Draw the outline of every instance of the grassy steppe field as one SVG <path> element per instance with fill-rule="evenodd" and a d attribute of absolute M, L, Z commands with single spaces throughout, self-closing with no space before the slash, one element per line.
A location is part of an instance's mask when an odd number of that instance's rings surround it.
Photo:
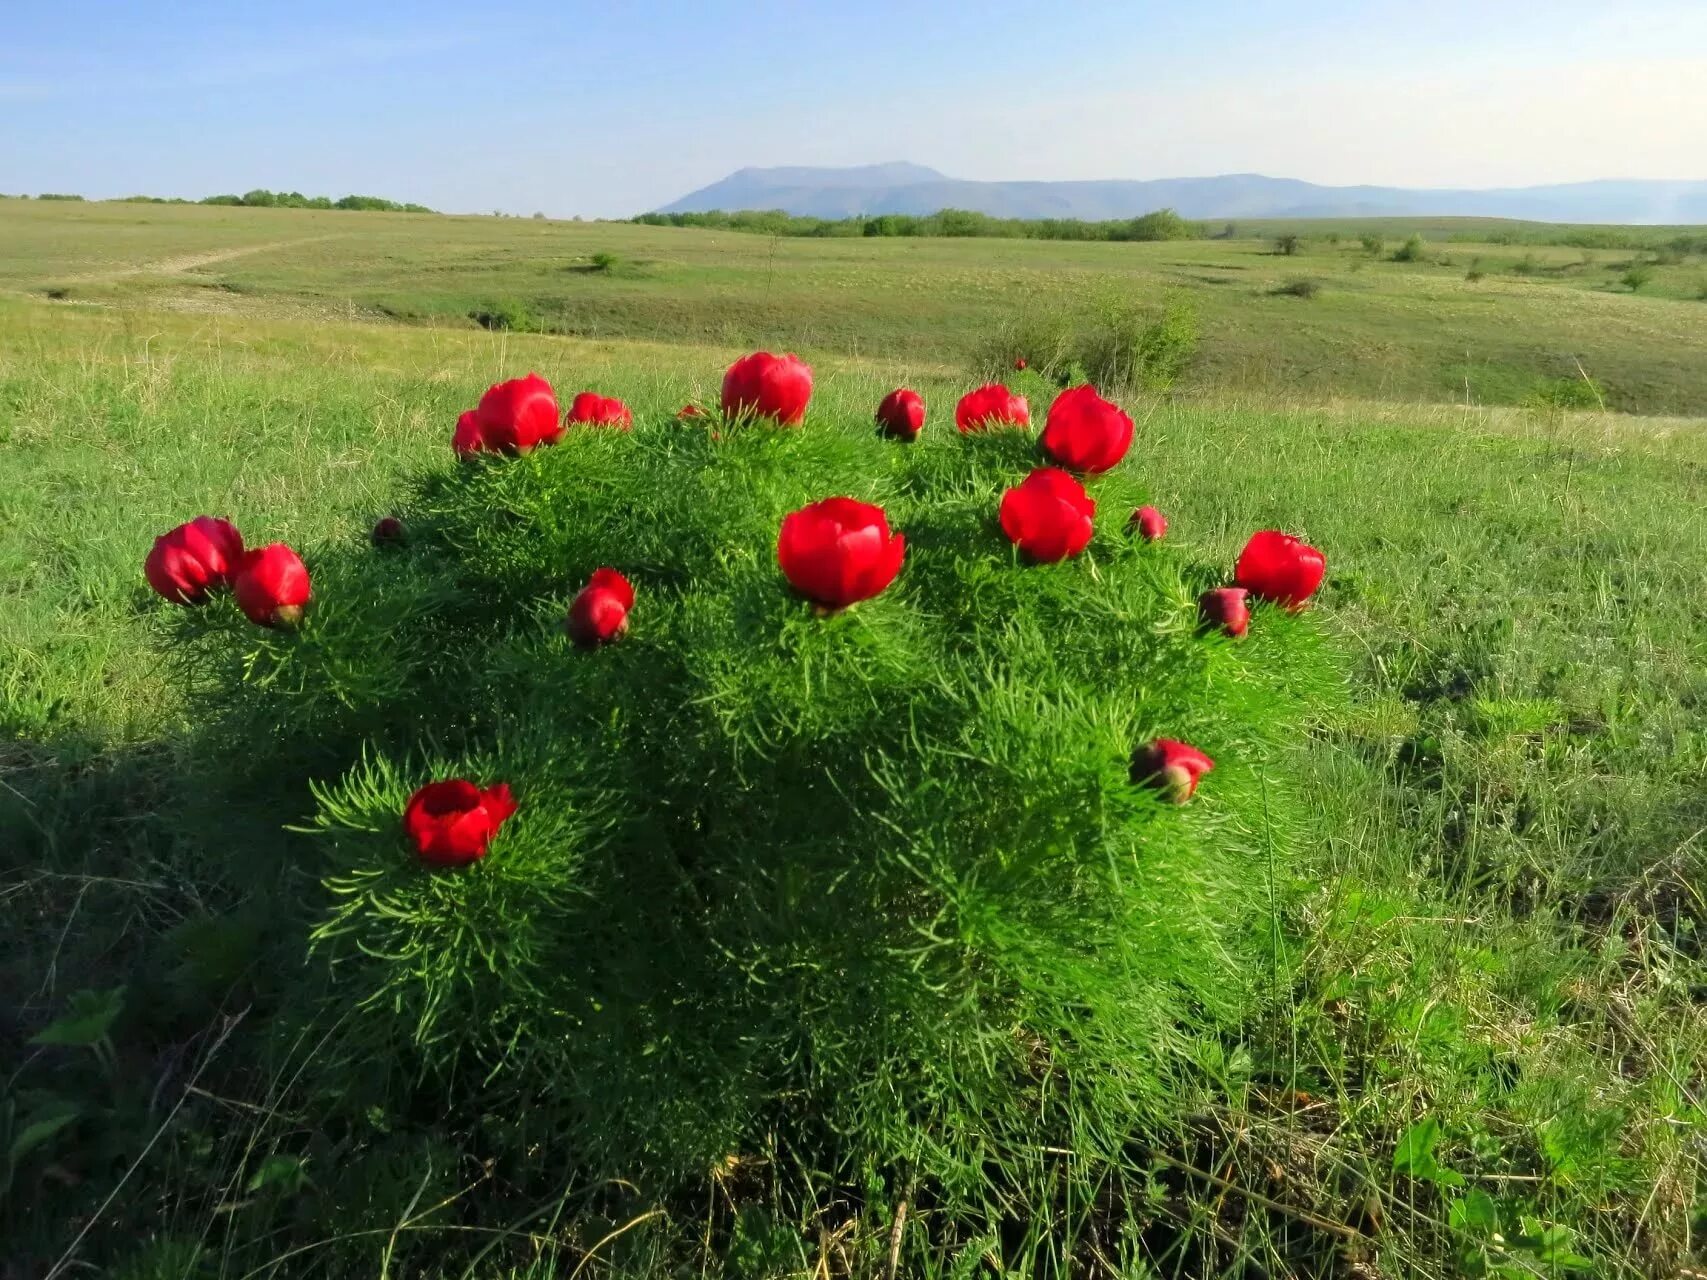
<path fill-rule="evenodd" d="M 1707 412 L 1707 262 L 1695 256 L 1650 265 L 1640 292 L 1622 282 L 1643 252 L 1464 242 L 1483 222 L 1453 233 L 1429 221 L 1419 261 L 1393 261 L 1407 236 L 1391 219 L 1371 222 L 1382 249 L 1372 256 L 1347 223 L 1283 256 L 1270 238 L 1121 244 L 979 239 L 809 239 L 629 225 L 288 210 L 9 201 L 0 201 L 0 289 L 106 304 L 144 303 L 193 311 L 277 313 L 473 327 L 479 314 L 559 335 L 833 351 L 961 372 L 992 334 L 1055 314 L 1079 315 L 1107 305 L 1185 302 L 1200 316 L 1202 352 L 1179 387 L 1186 394 L 1306 403 L 1339 398 L 1518 405 L 1555 380 L 1594 377 L 1611 407 L 1636 413 Z M 1300 281 L 1317 290 L 1310 298 L 1284 291 Z"/>
<path fill-rule="evenodd" d="M 487 384 L 534 367 L 566 396 L 587 385 L 631 404 L 639 433 L 665 432 L 683 400 L 712 398 L 727 361 L 760 343 L 798 348 L 818 370 L 812 420 L 855 427 L 899 381 L 920 388 L 942 433 L 980 336 L 1034 307 L 1072 307 L 1097 290 L 1187 291 L 1202 313 L 1202 351 L 1176 395 L 1130 398 L 1139 437 L 1129 460 L 1182 541 L 1223 562 L 1256 526 L 1295 529 L 1329 554 L 1319 617 L 1350 678 L 1351 700 L 1296 745 L 1313 819 L 1297 874 L 1273 888 L 1277 962 L 1268 1012 L 1218 1049 L 1145 1157 L 1152 1181 L 1137 1259 L 1121 1269 L 1081 1252 L 1076 1275 L 1686 1275 L 1699 1266 L 1703 1210 L 1703 830 L 1707 830 L 1707 419 L 1707 306 L 1688 297 L 1689 267 L 1661 268 L 1651 296 L 1607 286 L 1614 255 L 1537 249 L 1556 275 L 1499 275 L 1527 250 L 1487 246 L 1483 281 L 1463 280 L 1472 246 L 1437 245 L 1456 265 L 1365 260 L 1354 243 L 1279 258 L 1262 242 L 1083 245 L 996 241 L 796 241 L 605 225 L 0 201 L 0 722 L 0 912 L 4 1261 L 33 1276 L 65 1257 L 119 1275 L 886 1275 L 900 1249 L 901 1274 L 1029 1274 L 1044 1267 L 996 1238 L 951 1254 L 879 1193 L 811 1213 L 769 1198 L 756 1152 L 668 1200 L 526 1178 L 478 1146 L 469 1119 L 377 1105 L 365 1131 L 323 1132 L 293 1073 L 260 1051 L 267 1012 L 292 980 L 261 904 L 291 879 L 296 811 L 208 813 L 198 806 L 204 761 L 183 750 L 181 676 L 159 661 L 160 611 L 138 568 L 155 533 L 204 510 L 306 549 L 359 542 L 409 478 L 447 467 L 450 426 Z M 1519 408 L 1535 377 L 1569 376 L 1578 360 L 1630 414 Z M 123 983 L 123 1012 L 89 1048 L 30 1044 L 45 1025 Z M 518 299 L 560 333 L 487 332 L 467 312 Z M 1317 299 L 1270 295 L 1274 284 L 1308 273 L 1328 282 Z M 1028 373 L 1015 379 L 1039 413 L 1052 389 Z"/>

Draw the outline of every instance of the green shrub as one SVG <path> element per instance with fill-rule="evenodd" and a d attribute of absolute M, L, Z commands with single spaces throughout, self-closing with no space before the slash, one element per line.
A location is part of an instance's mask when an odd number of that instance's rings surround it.
<path fill-rule="evenodd" d="M 207 197 L 198 202 L 204 205 L 328 210 L 332 209 L 401 212 L 434 212 L 425 206 L 411 203 L 400 203 L 377 197 L 352 195 L 343 197 L 336 201 L 326 196 L 308 197 L 298 191 L 278 192 L 267 189 L 254 189 L 240 196 L 224 194 Z"/>
<path fill-rule="evenodd" d="M 1412 233 L 1392 255 L 1392 260 L 1396 262 L 1413 263 L 1423 261 L 1427 255 L 1427 243 L 1420 234 Z"/>
<path fill-rule="evenodd" d="M 1037 462 L 1028 433 L 931 431 L 909 448 L 878 439 L 860 410 L 810 415 L 804 429 L 687 429 L 643 411 L 633 433 L 585 430 L 523 458 L 437 466 L 402 504 L 411 541 L 389 555 L 350 543 L 308 549 L 316 599 L 301 633 L 257 632 L 227 603 L 169 613 L 170 654 L 192 691 L 201 755 L 247 777 L 312 784 L 318 806 L 299 866 L 334 1004 L 303 1084 L 328 1112 L 358 1108 L 379 1079 L 403 1080 L 428 1113 L 500 1116 L 575 1176 L 633 1179 L 647 1195 L 698 1181 L 733 1154 L 781 1150 L 811 1188 L 920 1189 L 933 1205 L 933 1237 L 964 1237 L 1058 1204 L 1134 1203 L 1144 1174 L 1122 1177 L 1133 1138 L 1168 1115 L 1179 1085 L 1268 986 L 1271 910 L 1300 821 L 1288 773 L 1313 708 L 1337 683 L 1310 616 L 1263 608 L 1242 643 L 1196 634 L 1194 597 L 1226 570 L 1126 535 L 1126 515 L 1148 495 L 1133 462 L 1093 481 L 1099 529 L 1086 555 L 1056 566 L 1023 565 L 994 525 L 999 494 Z M 838 492 L 881 502 L 908 539 L 908 562 L 888 592 L 843 614 L 820 616 L 790 593 L 775 564 L 776 531 L 785 512 Z M 521 805 L 484 861 L 449 873 L 417 866 L 398 828 L 411 789 L 445 775 L 510 782 Z M 573 649 L 558 627 L 570 594 L 601 565 L 621 567 L 640 593 L 626 637 L 599 651 Z M 1194 741 L 1217 760 L 1194 801 L 1176 808 L 1129 779 L 1129 753 L 1157 735 Z"/>
<path fill-rule="evenodd" d="M 1637 262 L 1632 264 L 1624 270 L 1621 276 L 1622 283 L 1633 292 L 1639 291 L 1654 279 L 1654 267 L 1648 262 Z"/>
<path fill-rule="evenodd" d="M 1087 241 L 1155 241 L 1201 238 L 1208 234 L 1203 224 L 1184 220 L 1172 209 L 1157 210 L 1132 218 L 1092 221 L 1070 218 L 1007 219 L 969 210 L 943 209 L 931 214 L 886 214 L 830 219 L 793 215 L 781 210 L 750 211 L 648 212 L 630 220 L 643 225 L 724 229 L 782 236 L 826 237 L 984 237 Z"/>
<path fill-rule="evenodd" d="M 1117 241 L 1150 242 L 1200 238 L 1204 231 L 1202 224 L 1188 222 L 1172 209 L 1162 209 L 1133 218 L 1123 225 L 1117 225 L 1110 230 L 1109 239 Z"/>
<path fill-rule="evenodd" d="M 1605 386 L 1593 378 L 1580 376 L 1545 379 L 1537 384 L 1523 401 L 1527 407 L 1546 410 L 1592 410 L 1605 408 L 1607 395 Z"/>
<path fill-rule="evenodd" d="M 1360 244 L 1364 253 L 1372 257 L 1379 257 L 1384 251 L 1384 241 L 1381 236 L 1374 234 L 1364 234 L 1360 239 Z"/>
<path fill-rule="evenodd" d="M 1292 296 L 1307 299 L 1313 299 L 1320 293 L 1322 287 L 1319 281 L 1306 278 L 1292 279 L 1270 290 L 1273 295 Z"/>
<path fill-rule="evenodd" d="M 1048 381 L 1062 383 L 1077 366 L 1085 317 L 1066 311 L 1037 311 L 1025 313 L 993 331 L 978 346 L 972 358 L 972 372 L 979 381 L 1012 379 L 1015 358 L 1023 358 L 1029 371 Z"/>
<path fill-rule="evenodd" d="M 545 329 L 540 319 L 528 305 L 516 300 L 501 300 L 469 311 L 469 318 L 483 328 L 496 331 L 540 332 Z"/>
<path fill-rule="evenodd" d="M 1094 382 L 1111 387 L 1133 386 L 1154 392 L 1170 389 L 1194 359 L 1201 338 L 1197 312 L 1188 302 L 1180 301 L 1165 304 L 1159 313 L 1128 308 L 1105 312 L 1102 332 L 1107 338 L 1106 346 L 1092 345 L 1084 352 L 1084 362 Z"/>
<path fill-rule="evenodd" d="M 1170 388 L 1193 359 L 1200 338 L 1196 312 L 1185 302 L 1172 302 L 1157 306 L 1141 304 L 1111 291 L 1094 301 L 1090 310 L 1069 320 L 1069 366 L 1101 388 L 1161 391 Z M 1046 364 L 1039 369 L 1049 373 L 1053 367 Z"/>
<path fill-rule="evenodd" d="M 1482 261 L 1479 257 L 1473 259 L 1464 275 L 1467 282 L 1476 283 L 1484 279 L 1485 275 L 1482 265 Z"/>
<path fill-rule="evenodd" d="M 1303 238 L 1295 234 L 1286 234 L 1275 238 L 1273 252 L 1278 255 L 1285 256 L 1294 256 L 1300 252 L 1304 244 Z"/>
<path fill-rule="evenodd" d="M 1166 390 L 1178 380 L 1195 356 L 1200 341 L 1197 314 L 1186 302 L 1174 301 L 1155 306 L 1142 304 L 1111 292 L 1095 300 L 1086 311 L 1032 312 L 995 331 L 974 351 L 973 373 L 981 379 L 1000 380 L 1012 377 L 1014 357 L 1024 357 L 1027 369 L 1060 386 L 1087 380 L 1106 390 Z"/>

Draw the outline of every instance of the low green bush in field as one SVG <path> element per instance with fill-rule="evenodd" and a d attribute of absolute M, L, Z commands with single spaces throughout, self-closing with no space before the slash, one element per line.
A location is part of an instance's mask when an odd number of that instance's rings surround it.
<path fill-rule="evenodd" d="M 227 602 L 161 613 L 166 652 L 190 685 L 197 735 L 235 793 L 255 776 L 312 787 L 318 810 L 296 847 L 304 909 L 334 1028 L 304 1071 L 327 1116 L 360 1110 L 380 1081 L 405 1082 L 431 1114 L 503 1117 L 507 1150 L 549 1149 L 557 1166 L 667 1192 L 733 1160 L 768 1154 L 813 1193 L 914 1194 L 934 1206 L 943 1239 L 1013 1221 L 1049 1234 L 1048 1206 L 1119 1194 L 1122 1174 L 1141 1179 L 1143 1134 L 1177 1108 L 1180 1085 L 1268 987 L 1275 906 L 1303 820 L 1289 781 L 1295 750 L 1339 682 L 1312 615 L 1260 606 L 1246 640 L 1199 634 L 1194 601 L 1227 570 L 1193 561 L 1188 541 L 1144 544 L 1125 525 L 1147 493 L 1137 456 L 1088 484 L 1099 510 L 1089 550 L 1058 565 L 1025 564 L 995 524 L 999 498 L 1038 462 L 1029 433 L 930 428 L 912 447 L 878 438 L 868 421 L 813 412 L 800 429 L 640 420 L 632 431 L 572 429 L 557 447 L 434 468 L 403 497 L 406 545 L 384 551 L 348 544 L 306 548 L 315 598 L 300 632 L 256 630 Z M 908 544 L 901 576 L 879 597 L 827 616 L 794 595 L 776 565 L 777 528 L 788 511 L 842 493 L 882 505 Z M 398 825 L 412 791 L 446 776 L 509 784 L 519 805 L 483 861 L 449 871 L 421 866 Z M 602 649 L 575 648 L 560 629 L 568 599 L 603 565 L 626 573 L 638 593 L 626 635 Z M 1189 804 L 1175 806 L 1132 779 L 1132 751 L 1160 736 L 1193 742 L 1216 761 Z"/>
<path fill-rule="evenodd" d="M 1195 359 L 1200 341 L 1200 323 L 1194 307 L 1173 299 L 1154 306 L 1109 293 L 1082 310 L 1029 313 L 995 332 L 978 347 L 973 360 L 974 373 L 980 378 L 1001 379 L 1013 369 L 1016 358 L 1025 360 L 1025 367 L 1062 386 L 1086 380 L 1105 388 L 1138 391 L 1165 391 L 1174 385 Z"/>
<path fill-rule="evenodd" d="M 1394 262 L 1412 263 L 1423 261 L 1427 254 L 1427 243 L 1420 234 L 1412 233 L 1391 256 Z"/>
<path fill-rule="evenodd" d="M 1537 383 L 1525 398 L 1524 403 L 1527 407 L 1548 410 L 1589 410 L 1606 408 L 1607 388 L 1597 381 L 1585 376 L 1546 378 Z"/>
<path fill-rule="evenodd" d="M 1636 262 L 1625 269 L 1620 278 L 1623 284 L 1633 292 L 1638 292 L 1652 281 L 1655 273 L 1653 265 L 1647 262 Z"/>
<path fill-rule="evenodd" d="M 544 327 L 538 315 L 525 303 L 510 298 L 486 304 L 469 312 L 469 317 L 482 328 L 495 331 L 540 332 Z"/>

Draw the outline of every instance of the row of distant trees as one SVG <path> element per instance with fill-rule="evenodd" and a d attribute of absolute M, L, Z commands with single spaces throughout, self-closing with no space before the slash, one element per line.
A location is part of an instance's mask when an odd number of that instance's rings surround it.
<path fill-rule="evenodd" d="M 1100 221 L 1059 218 L 1035 219 L 1001 218 L 975 211 L 948 209 L 925 215 L 889 214 L 830 219 L 792 215 L 782 210 L 642 214 L 630 221 L 647 225 L 710 228 L 779 235 L 813 237 L 975 237 L 1099 241 L 1155 241 L 1205 238 L 1209 233 L 1203 224 L 1184 219 L 1172 209 L 1163 209 L 1132 218 Z"/>
<path fill-rule="evenodd" d="M 231 194 L 215 195 L 196 201 L 186 199 L 136 195 L 121 198 L 118 202 L 133 203 L 228 206 L 431 213 L 436 212 L 424 205 L 392 201 L 381 197 L 351 194 L 335 199 L 325 196 L 310 197 L 296 191 L 278 192 L 265 189 L 255 189 L 241 195 Z M 84 201 L 85 197 L 76 194 L 42 193 L 34 198 L 46 201 Z M 18 198 L 28 199 L 27 195 Z"/>

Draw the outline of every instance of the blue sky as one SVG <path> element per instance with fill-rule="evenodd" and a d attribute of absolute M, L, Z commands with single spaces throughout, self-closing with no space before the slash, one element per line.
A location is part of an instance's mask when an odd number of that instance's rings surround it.
<path fill-rule="evenodd" d="M 1409 0 L 944 1 L 669 0 L 323 3 L 0 0 L 0 191 L 199 195 L 264 186 L 338 195 L 357 190 L 457 210 L 619 216 L 660 204 L 744 165 L 862 163 L 903 158 L 968 178 L 1137 178 L 1252 171 L 1333 183 L 1488 186 L 1613 177 L 1707 178 L 1707 0 Z"/>

